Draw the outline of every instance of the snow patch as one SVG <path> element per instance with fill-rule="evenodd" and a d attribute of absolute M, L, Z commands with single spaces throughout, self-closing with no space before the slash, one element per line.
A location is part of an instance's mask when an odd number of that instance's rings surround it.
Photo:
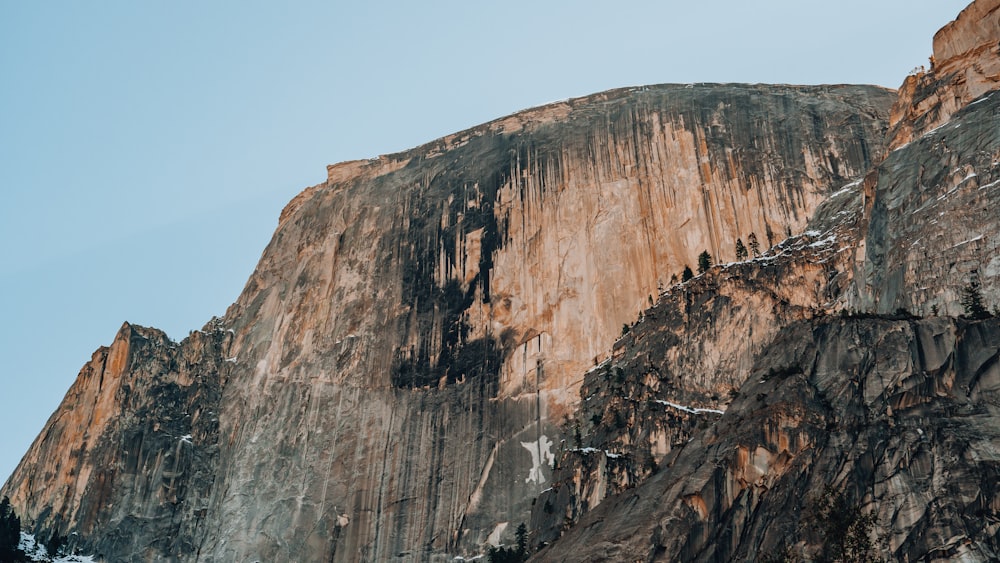
<path fill-rule="evenodd" d="M 32 535 L 24 532 L 20 533 L 19 549 L 24 551 L 29 561 L 37 563 L 96 563 L 94 556 L 86 555 L 62 555 L 50 556 L 44 546 L 37 542 L 36 538 Z"/>
<path fill-rule="evenodd" d="M 724 414 L 724 411 L 716 409 L 692 407 L 682 405 L 668 401 L 662 400 L 656 400 L 657 403 L 677 409 L 686 412 L 693 414 L 709 413 L 720 414 Z"/>
<path fill-rule="evenodd" d="M 968 104 L 968 106 L 974 105 L 982 102 L 986 101 L 992 97 L 993 93 L 991 91 L 991 93 L 983 97 Z"/>
<path fill-rule="evenodd" d="M 998 180 L 979 187 L 978 190 L 983 190 L 988 189 L 999 184 L 1000 184 L 1000 180 Z"/>
<path fill-rule="evenodd" d="M 983 235 L 979 235 L 975 237 L 958 243 L 950 247 L 950 248 L 954 248 L 973 242 L 983 239 Z"/>
<path fill-rule="evenodd" d="M 829 244 L 835 243 L 837 239 L 837 235 L 831 235 L 823 239 L 812 243 L 808 247 L 820 247 L 825 246 Z"/>
<path fill-rule="evenodd" d="M 596 448 L 592 447 L 586 447 L 584 448 L 577 448 L 569 450 L 571 452 L 586 454 L 599 453 L 603 453 L 606 457 L 614 459 L 620 458 L 624 456 L 624 454 L 611 453 L 607 450 L 600 450 Z"/>
<path fill-rule="evenodd" d="M 852 191 L 852 188 L 856 187 L 862 183 L 862 179 L 859 179 L 843 186 L 842 188 L 828 196 L 828 199 L 831 199 Z"/>
<path fill-rule="evenodd" d="M 606 366 L 611 362 L 611 358 L 609 357 L 587 370 L 587 374 L 591 373 L 597 370 Z"/>
<path fill-rule="evenodd" d="M 551 467 L 554 463 L 555 459 L 551 449 L 553 442 L 545 435 L 541 435 L 538 441 L 526 442 L 519 442 L 530 453 L 532 460 L 532 466 L 529 471 L 528 477 L 525 480 L 526 483 L 531 482 L 538 484 L 544 483 L 546 479 L 542 470 L 543 465 L 547 465 Z"/>

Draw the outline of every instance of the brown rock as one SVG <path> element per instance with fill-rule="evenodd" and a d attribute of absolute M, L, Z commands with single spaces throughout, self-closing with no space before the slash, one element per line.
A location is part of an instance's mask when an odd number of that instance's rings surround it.
<path fill-rule="evenodd" d="M 875 87 L 694 85 L 618 90 L 523 112 L 403 153 L 330 167 L 328 182 L 304 191 L 283 211 L 278 229 L 244 291 L 221 322 L 205 328 L 217 351 L 198 348 L 201 335 L 177 345 L 179 352 L 201 358 L 186 371 L 167 368 L 153 375 L 150 361 L 174 361 L 169 343 L 141 354 L 130 347 L 131 376 L 216 382 L 219 387 L 182 386 L 181 403 L 217 388 L 218 429 L 202 441 L 194 430 L 165 428 L 166 412 L 143 418 L 141 448 L 157 486 L 144 471 L 111 471 L 82 481 L 77 496 L 64 497 L 72 476 L 37 474 L 41 454 L 30 454 L 6 486 L 21 513 L 40 530 L 87 533 L 80 544 L 113 559 L 192 558 L 214 560 L 425 560 L 445 554 L 476 555 L 488 539 L 501 540 L 529 516 L 533 499 L 552 484 L 551 466 L 563 438 L 560 425 L 577 407 L 583 372 L 607 353 L 620 333 L 680 271 L 706 249 L 719 261 L 732 260 L 735 240 L 755 232 L 764 250 L 803 228 L 821 200 L 867 170 L 880 149 L 892 92 Z M 813 308 L 829 273 L 825 265 L 803 265 L 803 283 L 784 297 L 756 298 L 747 306 L 781 303 L 782 319 Z M 133 431 L 105 424 L 79 453 L 101 469 L 128 466 L 119 453 Z M 207 452 L 195 470 L 179 471 L 165 461 L 176 453 L 182 430 Z M 706 341 L 715 374 L 749 360 L 727 349 L 722 334 Z M 128 387 L 140 413 L 159 403 L 162 389 Z M 35 443 L 32 452 L 54 452 L 67 446 L 49 429 Z M 99 402 L 109 400 L 96 378 L 82 376 L 77 386 Z M 72 392 L 55 415 L 92 407 Z M 715 385 L 707 373 L 698 385 L 732 387 L 733 376 Z M 66 430 L 78 436 L 89 430 L 83 419 Z M 748 313 L 739 313 L 743 323 L 771 323 Z M 111 402 L 101 417 L 126 411 Z M 171 494 L 158 492 L 165 478 Z M 760 328 L 761 339 L 777 327 Z"/>
<path fill-rule="evenodd" d="M 1000 0 L 976 0 L 960 13 L 956 19 L 937 32 L 934 37 L 932 63 L 930 71 L 919 71 L 909 76 L 900 88 L 898 100 L 893 108 L 891 120 L 893 127 L 888 148 L 893 150 L 907 144 L 948 121 L 954 113 L 974 100 L 1000 87 Z"/>

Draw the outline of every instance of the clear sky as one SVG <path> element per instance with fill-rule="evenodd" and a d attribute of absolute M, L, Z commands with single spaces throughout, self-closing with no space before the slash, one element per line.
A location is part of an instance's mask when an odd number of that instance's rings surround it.
<path fill-rule="evenodd" d="M 966 0 L 779 0 L 619 1 L 391 2 L 302 1 L 292 2 L 163 0 L 78 2 L 0 0 L 0 381 L 0 480 L 6 479 L 93 352 L 111 341 L 123 321 L 161 328 L 177 341 L 223 311 L 238 295 L 272 233 L 282 206 L 304 187 L 325 181 L 325 165 L 402 150 L 523 108 L 617 87 L 668 82 L 866 83 L 897 87 L 911 69 L 928 61 L 933 33 L 959 13 Z"/>

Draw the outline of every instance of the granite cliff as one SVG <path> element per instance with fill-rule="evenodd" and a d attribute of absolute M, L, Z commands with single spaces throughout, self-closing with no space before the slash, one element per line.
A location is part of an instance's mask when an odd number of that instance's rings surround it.
<path fill-rule="evenodd" d="M 907 80 L 894 107 L 888 151 L 862 181 L 844 188 L 818 209 L 805 235 L 788 239 L 763 259 L 720 267 L 666 293 L 621 342 L 608 364 L 587 374 L 579 444 L 562 458 L 553 489 L 542 494 L 531 519 L 539 543 L 555 542 L 539 554 L 538 560 L 830 560 L 832 540 L 816 525 L 822 490 L 840 491 L 839 500 L 873 523 L 867 535 L 873 556 L 902 561 L 994 561 L 1000 556 L 996 478 L 1000 425 L 997 416 L 997 320 L 964 320 L 963 296 L 975 283 L 983 303 L 998 304 L 998 199 L 1000 195 L 1000 77 L 982 71 L 1000 62 L 1000 26 L 995 24 L 1000 2 L 975 2 L 936 36 L 933 68 Z M 742 305 L 804 282 L 802 264 L 823 265 L 831 272 L 804 321 L 790 321 L 790 298 L 754 312 L 780 329 L 765 349 L 724 370 L 733 377 L 728 393 L 720 376 L 702 379 L 705 344 L 759 334 L 761 323 L 743 323 Z M 910 88 L 916 79 L 928 88 L 915 98 Z M 768 269 L 778 275 L 761 285 L 760 279 Z M 975 96 L 967 88 L 976 76 Z"/>
<path fill-rule="evenodd" d="M 301 193 L 282 211 L 277 230 L 242 294 L 224 315 L 177 344 L 158 331 L 125 324 L 110 347 L 96 352 L 2 491 L 38 534 L 59 533 L 106 560 L 446 560 L 483 554 L 486 545 L 510 541 L 518 522 L 529 523 L 531 543 L 545 559 L 746 559 L 781 550 L 790 557 L 814 557 L 824 540 L 802 525 L 811 510 L 806 493 L 824 485 L 841 486 L 849 501 L 878 516 L 880 552 L 904 559 L 961 557 L 985 561 L 998 554 L 997 322 L 959 320 L 961 291 L 974 279 L 988 303 L 999 299 L 1000 97 L 996 97 L 999 0 L 976 1 L 935 37 L 932 70 L 908 78 L 899 93 L 867 86 L 666 85 L 617 90 L 527 110 L 401 153 L 328 167 L 328 180 Z M 706 250 L 721 264 L 686 282 L 675 279 Z M 738 257 L 735 242 L 754 235 L 760 246 Z"/>

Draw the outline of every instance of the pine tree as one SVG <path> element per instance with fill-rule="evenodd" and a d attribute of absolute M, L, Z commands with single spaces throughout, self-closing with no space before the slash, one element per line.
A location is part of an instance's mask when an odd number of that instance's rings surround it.
<path fill-rule="evenodd" d="M 686 265 L 682 273 L 682 282 L 685 282 L 693 278 L 694 276 L 693 272 L 690 268 L 690 267 Z"/>
<path fill-rule="evenodd" d="M 705 249 L 698 257 L 698 273 L 701 274 L 705 273 L 712 265 L 712 258 L 709 252 Z"/>
<path fill-rule="evenodd" d="M 821 534 L 823 545 L 816 562 L 867 562 L 882 561 L 878 556 L 878 548 L 872 540 L 872 531 L 877 528 L 878 521 L 876 512 L 864 513 L 860 505 L 851 503 L 843 492 L 828 484 L 819 498 L 814 501 L 811 510 L 813 514 L 813 527 Z"/>
<path fill-rule="evenodd" d="M 736 241 L 735 245 L 736 261 L 740 262 L 746 260 L 748 255 L 747 249 L 742 240 L 739 237 Z"/>
<path fill-rule="evenodd" d="M 748 237 L 748 241 L 749 249 L 755 258 L 761 257 L 759 244 L 755 233 L 752 231 Z"/>
<path fill-rule="evenodd" d="M 965 311 L 967 319 L 978 320 L 989 318 L 990 314 L 982 301 L 981 287 L 978 278 L 974 276 L 970 280 L 969 284 L 963 288 L 960 301 Z"/>
<path fill-rule="evenodd" d="M 0 503 L 0 561 L 9 562 L 24 561 L 24 553 L 19 549 L 20 537 L 20 520 L 10 505 L 9 498 L 5 496 Z"/>
<path fill-rule="evenodd" d="M 522 521 L 519 525 L 515 533 L 517 550 L 517 553 L 520 557 L 522 561 L 526 560 L 528 555 L 527 542 L 527 530 L 526 526 Z"/>
<path fill-rule="evenodd" d="M 516 530 L 516 547 L 489 547 L 487 551 L 487 560 L 491 563 L 520 563 L 526 561 L 529 555 L 527 543 L 527 529 L 524 523 L 521 523 Z"/>

